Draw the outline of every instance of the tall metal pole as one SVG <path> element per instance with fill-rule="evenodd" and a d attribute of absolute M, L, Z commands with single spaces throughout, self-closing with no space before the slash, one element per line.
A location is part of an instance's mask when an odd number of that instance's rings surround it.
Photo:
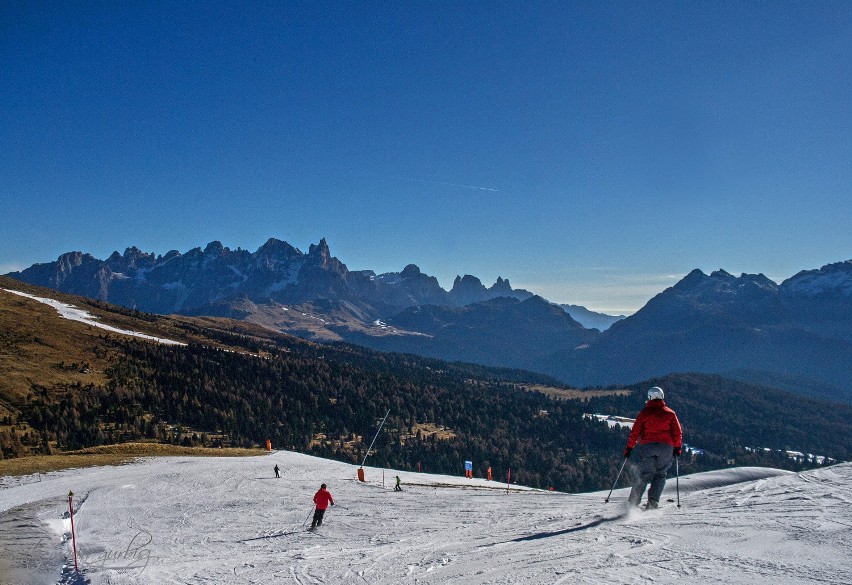
<path fill-rule="evenodd" d="M 369 447 L 368 448 L 363 461 L 362 462 L 361 466 L 362 468 L 366 460 L 369 455 L 373 445 L 385 422 L 390 412 L 390 408 L 389 408 L 380 425 Z"/>

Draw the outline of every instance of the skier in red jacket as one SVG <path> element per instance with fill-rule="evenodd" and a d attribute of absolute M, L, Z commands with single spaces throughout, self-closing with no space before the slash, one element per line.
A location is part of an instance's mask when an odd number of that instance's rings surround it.
<path fill-rule="evenodd" d="M 312 522 L 311 529 L 321 525 L 324 514 L 329 505 L 335 505 L 331 494 L 327 491 L 325 482 L 323 483 L 319 491 L 314 495 L 313 500 L 316 505 L 316 507 Z"/>
<path fill-rule="evenodd" d="M 648 500 L 645 509 L 653 509 L 659 507 L 659 500 L 665 485 L 667 472 L 674 458 L 681 454 L 682 444 L 682 429 L 675 412 L 664 403 L 664 390 L 655 386 L 648 391 L 648 401 L 633 425 L 624 454 L 624 458 L 629 458 L 632 450 L 639 443 L 638 452 L 640 456 L 639 474 L 634 483 L 628 500 L 632 506 L 638 506 L 649 482 Z"/>

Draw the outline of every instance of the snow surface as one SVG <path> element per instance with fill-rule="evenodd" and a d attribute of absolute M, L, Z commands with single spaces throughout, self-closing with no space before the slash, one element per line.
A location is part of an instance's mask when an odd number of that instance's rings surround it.
<path fill-rule="evenodd" d="M 123 466 L 64 471 L 0 481 L 0 573 L 5 583 L 73 583 L 62 563 L 73 565 L 66 518 L 68 490 L 74 491 L 76 533 L 81 571 L 92 584 L 235 583 L 519 584 L 720 583 L 729 584 L 852 583 L 849 555 L 852 536 L 852 463 L 798 474 L 763 468 L 737 468 L 679 478 L 681 507 L 665 499 L 676 498 L 674 479 L 667 486 L 662 509 L 650 512 L 627 511 L 625 489 L 616 490 L 607 505 L 605 492 L 572 495 L 520 489 L 506 493 L 506 484 L 479 479 L 387 471 L 383 487 L 381 469 L 365 468 L 367 484 L 356 481 L 357 467 L 284 451 L 253 458 L 158 458 Z M 313 509 L 311 499 L 321 482 L 327 482 L 337 505 L 329 509 L 323 526 L 313 533 L 303 527 Z M 404 492 L 392 491 L 396 474 L 400 475 Z M 272 467 L 280 466 L 283 478 L 275 480 Z"/>
<path fill-rule="evenodd" d="M 80 322 L 115 333 L 137 337 L 154 341 L 164 344 L 185 346 L 187 344 L 181 342 L 149 335 L 138 332 L 117 328 L 100 322 L 97 317 L 88 312 L 73 305 L 60 302 L 56 300 L 32 295 L 18 291 L 7 289 L 2 289 L 7 292 L 41 302 L 55 308 L 61 316 L 67 319 Z"/>
<path fill-rule="evenodd" d="M 852 296 L 852 273 L 838 269 L 839 270 L 828 272 L 818 272 L 814 274 L 807 274 L 789 279 L 786 284 L 790 291 L 801 296 L 812 297 L 816 297 L 825 294 L 838 293 L 844 296 Z"/>
<path fill-rule="evenodd" d="M 584 417 L 604 422 L 606 422 L 609 428 L 622 427 L 631 429 L 636 419 L 604 414 L 592 414 L 584 413 Z"/>
<path fill-rule="evenodd" d="M 266 293 L 270 294 L 284 290 L 288 286 L 297 283 L 299 279 L 299 274 L 303 266 L 303 262 L 292 262 L 287 268 L 287 272 L 286 277 L 272 284 L 266 289 Z"/>

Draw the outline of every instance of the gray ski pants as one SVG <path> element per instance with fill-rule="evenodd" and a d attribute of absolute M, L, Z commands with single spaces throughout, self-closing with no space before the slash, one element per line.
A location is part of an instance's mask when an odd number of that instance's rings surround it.
<path fill-rule="evenodd" d="M 639 473 L 634 482 L 629 498 L 629 502 L 634 505 L 638 505 L 641 501 L 646 488 L 650 481 L 650 488 L 648 492 L 648 500 L 658 502 L 665 486 L 667 473 L 673 461 L 673 447 L 665 443 L 648 443 L 639 445 L 637 449 L 639 456 Z"/>

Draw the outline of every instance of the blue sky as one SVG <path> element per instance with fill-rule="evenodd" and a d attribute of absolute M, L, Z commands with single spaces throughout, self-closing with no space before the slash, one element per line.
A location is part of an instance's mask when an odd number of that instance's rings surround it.
<path fill-rule="evenodd" d="M 132 2 L 9 2 L 0 5 L 0 272 L 18 269 L 78 249 L 102 258 L 132 245 L 161 254 L 218 241 L 253 251 L 271 236 L 305 249 L 323 237 L 348 268 L 396 271 L 413 262 L 449 289 L 456 274 L 474 274 L 490 285 L 499 275 L 550 299 L 614 313 L 634 311 L 692 269 L 762 272 L 775 279 L 852 257 L 852 2 L 298 2 L 248 3 Z"/>

